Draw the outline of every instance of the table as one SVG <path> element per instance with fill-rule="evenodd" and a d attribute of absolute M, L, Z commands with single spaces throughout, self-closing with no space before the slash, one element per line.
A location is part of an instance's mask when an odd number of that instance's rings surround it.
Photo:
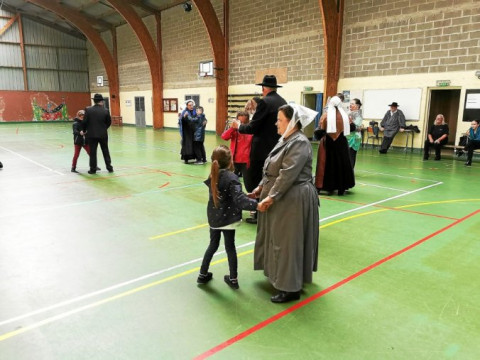
<path fill-rule="evenodd" d="M 411 152 L 413 152 L 414 136 L 415 132 L 413 130 L 405 129 L 403 133 L 405 134 L 406 138 L 405 146 L 404 151 L 406 152 L 408 148 L 409 137 L 411 139 L 411 143 L 410 148 Z"/>

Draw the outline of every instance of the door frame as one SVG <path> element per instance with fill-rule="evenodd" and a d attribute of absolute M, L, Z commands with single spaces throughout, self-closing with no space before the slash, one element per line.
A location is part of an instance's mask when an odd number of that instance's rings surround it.
<path fill-rule="evenodd" d="M 462 86 L 451 86 L 447 87 L 427 87 L 427 110 L 425 114 L 424 127 L 424 133 L 426 138 L 431 125 L 430 120 L 435 114 L 431 114 L 432 110 L 431 108 L 432 96 L 433 91 L 458 91 L 459 93 L 458 107 L 457 111 L 456 118 L 451 118 L 447 119 L 447 124 L 452 124 L 450 123 L 455 122 L 455 130 L 449 126 L 449 133 L 448 144 L 452 144 L 455 145 L 456 139 L 456 129 L 458 128 L 460 111 L 461 107 L 462 93 Z"/>

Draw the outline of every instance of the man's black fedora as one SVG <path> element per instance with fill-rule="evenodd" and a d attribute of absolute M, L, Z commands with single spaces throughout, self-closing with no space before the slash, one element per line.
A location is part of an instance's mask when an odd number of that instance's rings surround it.
<path fill-rule="evenodd" d="M 283 86 L 277 85 L 277 80 L 275 76 L 276 75 L 265 75 L 263 79 L 262 83 L 256 84 L 256 85 L 268 87 L 273 88 L 279 88 Z"/>
<path fill-rule="evenodd" d="M 387 106 L 399 107 L 399 104 L 396 102 L 392 102 L 392 103 Z"/>
<path fill-rule="evenodd" d="M 92 99 L 95 101 L 93 102 L 96 102 L 104 101 L 104 99 L 102 95 L 97 93 L 97 95 L 96 93 Z"/>

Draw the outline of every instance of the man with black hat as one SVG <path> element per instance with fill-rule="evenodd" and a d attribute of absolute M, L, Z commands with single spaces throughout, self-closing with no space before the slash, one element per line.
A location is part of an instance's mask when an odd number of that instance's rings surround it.
<path fill-rule="evenodd" d="M 89 174 L 95 174 L 97 169 L 97 148 L 100 143 L 100 145 L 107 169 L 110 173 L 114 172 L 111 162 L 108 145 L 108 134 L 107 130 L 111 124 L 111 117 L 108 110 L 103 107 L 104 101 L 102 94 L 95 94 L 93 100 L 95 105 L 85 108 L 84 120 L 82 122 L 83 133 L 86 135 L 86 139 L 90 148 Z"/>
<path fill-rule="evenodd" d="M 277 132 L 276 124 L 279 107 L 286 104 L 285 99 L 278 95 L 276 90 L 283 86 L 277 85 L 276 75 L 265 75 L 262 82 L 255 85 L 262 86 L 262 94 L 263 98 L 258 102 L 255 114 L 249 123 L 241 125 L 236 122 L 232 123 L 232 127 L 237 128 L 240 133 L 247 134 L 253 134 L 250 156 L 250 166 L 247 170 L 245 184 L 251 184 L 252 188 L 245 188 L 249 193 L 259 184 L 262 179 L 262 170 L 266 158 L 278 141 L 280 137 Z M 256 216 L 250 219 L 245 220 L 250 223 L 256 223 Z"/>
<path fill-rule="evenodd" d="M 380 130 L 384 132 L 383 140 L 380 148 L 379 153 L 386 154 L 394 138 L 398 131 L 403 132 L 406 126 L 405 121 L 405 117 L 402 111 L 398 109 L 399 105 L 397 102 L 393 102 L 388 106 L 390 106 L 390 110 L 386 112 L 384 117 L 380 124 Z"/>

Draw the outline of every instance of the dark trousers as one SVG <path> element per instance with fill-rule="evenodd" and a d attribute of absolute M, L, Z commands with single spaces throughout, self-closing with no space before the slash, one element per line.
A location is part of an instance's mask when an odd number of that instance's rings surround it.
<path fill-rule="evenodd" d="M 246 171 L 244 177 L 245 187 L 248 192 L 252 192 L 259 184 L 262 179 L 263 166 L 264 164 L 265 159 L 264 159 L 260 161 L 252 161 L 250 162 L 250 166 Z"/>
<path fill-rule="evenodd" d="M 352 166 L 352 168 L 354 168 L 356 163 L 357 150 L 356 152 L 353 148 L 349 148 L 349 153 Z"/>
<path fill-rule="evenodd" d="M 237 256 L 235 244 L 235 230 L 229 230 L 211 229 L 210 227 L 210 243 L 205 253 L 200 270 L 200 274 L 207 274 L 212 258 L 215 253 L 218 249 L 220 242 L 221 234 L 223 231 L 226 253 L 227 253 L 230 275 L 230 279 L 236 279 L 238 275 L 237 270 Z"/>
<path fill-rule="evenodd" d="M 395 136 L 389 137 L 384 136 L 380 147 L 380 151 L 384 151 L 386 152 L 389 148 L 390 147 L 394 137 Z"/>
<path fill-rule="evenodd" d="M 114 170 L 111 164 L 111 160 L 109 152 L 108 143 L 108 138 L 89 138 L 88 142 L 90 149 L 90 160 L 89 165 L 91 171 L 96 171 L 97 167 L 97 148 L 99 144 L 101 148 L 107 170 Z"/>
<path fill-rule="evenodd" d="M 76 168 L 78 158 L 82 147 L 83 147 L 89 156 L 90 153 L 90 149 L 88 144 L 84 145 L 78 145 L 74 144 L 74 156 L 72 162 L 72 168 Z"/>
<path fill-rule="evenodd" d="M 193 144 L 193 150 L 195 155 L 196 161 L 201 161 L 206 162 L 206 153 L 205 149 L 204 144 L 202 141 L 194 141 Z"/>
<path fill-rule="evenodd" d="M 467 162 L 470 163 L 472 162 L 473 155 L 473 151 L 476 149 L 480 149 L 480 141 L 478 140 L 469 140 L 467 143 L 466 147 L 465 145 L 465 149 L 467 152 Z"/>
<path fill-rule="evenodd" d="M 435 158 L 436 160 L 440 160 L 441 158 L 441 149 L 444 144 L 449 140 L 445 139 L 443 140 L 439 143 L 430 143 L 428 139 L 426 139 L 424 145 L 424 159 L 428 159 L 429 158 L 429 154 L 430 148 L 431 147 L 433 146 L 435 150 Z"/>

